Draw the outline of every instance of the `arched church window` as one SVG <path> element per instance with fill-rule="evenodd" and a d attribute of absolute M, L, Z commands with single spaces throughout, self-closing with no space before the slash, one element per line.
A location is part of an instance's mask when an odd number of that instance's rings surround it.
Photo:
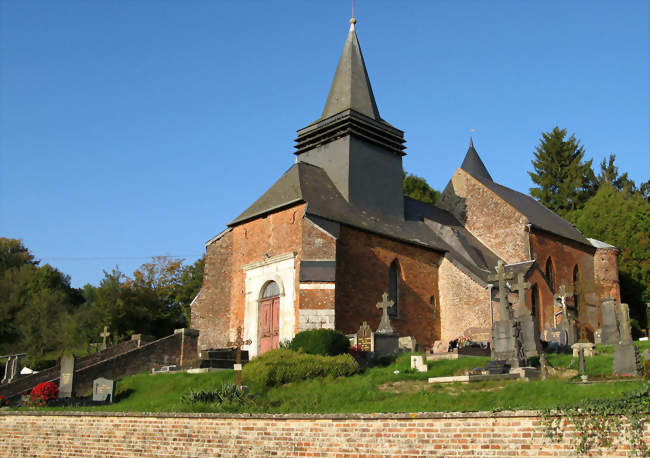
<path fill-rule="evenodd" d="M 546 263 L 545 270 L 546 277 L 552 291 L 555 291 L 554 276 L 553 267 L 553 263 L 551 257 L 549 257 Z"/>
<path fill-rule="evenodd" d="M 537 316 L 539 303 L 539 294 L 537 285 L 536 284 L 532 286 L 531 291 L 531 312 L 533 316 Z"/>
<path fill-rule="evenodd" d="M 389 299 L 393 301 L 393 305 L 388 310 L 388 314 L 393 317 L 398 317 L 399 301 L 399 286 L 400 268 L 397 259 L 391 263 L 389 270 Z"/>
<path fill-rule="evenodd" d="M 278 284 L 274 281 L 271 281 L 266 284 L 262 293 L 262 299 L 274 297 L 280 295 L 280 289 Z"/>
<path fill-rule="evenodd" d="M 579 309 L 579 303 L 580 297 L 579 290 L 581 286 L 580 283 L 580 273 L 578 265 L 576 265 L 573 270 L 573 296 L 574 306 Z"/>

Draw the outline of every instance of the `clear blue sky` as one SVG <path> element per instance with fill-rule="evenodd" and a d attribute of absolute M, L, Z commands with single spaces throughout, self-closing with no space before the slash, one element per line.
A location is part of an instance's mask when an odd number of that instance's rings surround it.
<path fill-rule="evenodd" d="M 72 276 L 72 285 L 95 284 L 115 265 L 128 274 L 153 255 L 168 254 L 194 260 L 204 252 L 204 243 L 260 196 L 293 162 L 294 133 L 320 116 L 348 29 L 351 1 L 166 1 L 162 0 L 28 1 L 0 0 L 0 236 L 22 238 L 35 255 Z M 357 0 L 357 31 L 382 117 L 405 131 L 407 142 L 406 170 L 426 178 L 436 189 L 442 189 L 462 160 L 473 128 L 475 144 L 495 181 L 528 193 L 532 153 L 541 133 L 558 125 L 577 135 L 596 164 L 610 152 L 637 183 L 650 179 L 649 125 L 649 1 L 549 1 L 421 1 Z"/>

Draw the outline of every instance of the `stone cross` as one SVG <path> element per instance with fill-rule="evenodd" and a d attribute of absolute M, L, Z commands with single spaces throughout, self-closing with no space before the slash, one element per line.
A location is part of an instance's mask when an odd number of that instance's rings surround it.
<path fill-rule="evenodd" d="M 622 303 L 620 305 L 620 340 L 622 344 L 628 344 L 633 342 L 631 334 L 631 326 L 630 321 L 629 308 L 628 304 Z"/>
<path fill-rule="evenodd" d="M 235 380 L 235 382 L 238 387 L 241 387 L 241 349 L 243 345 L 250 345 L 253 340 L 249 339 L 244 340 L 242 336 L 242 327 L 238 325 L 237 332 L 237 336 L 236 340 L 232 342 L 229 342 L 225 345 L 236 348 Z"/>
<path fill-rule="evenodd" d="M 510 319 L 510 309 L 508 305 L 506 286 L 506 281 L 514 279 L 514 274 L 510 273 L 506 274 L 504 264 L 502 260 L 499 260 L 496 269 L 496 275 L 490 275 L 488 278 L 489 281 L 497 281 L 498 285 L 500 320 L 505 320 Z"/>
<path fill-rule="evenodd" d="M 554 295 L 554 299 L 560 300 L 561 304 L 562 312 L 562 320 L 568 323 L 568 316 L 566 304 L 566 297 L 573 297 L 573 288 L 565 285 L 561 285 L 558 290 L 559 292 Z"/>
<path fill-rule="evenodd" d="M 522 273 L 517 273 L 517 283 L 513 284 L 518 293 L 518 308 L 517 313 L 522 316 L 528 313 L 525 304 L 526 298 L 526 290 L 531 287 L 531 283 L 525 281 L 525 275 Z"/>
<path fill-rule="evenodd" d="M 388 299 L 388 293 L 384 292 L 382 296 L 382 302 L 377 303 L 376 306 L 378 309 L 382 309 L 382 316 L 380 321 L 379 326 L 376 332 L 379 334 L 394 334 L 394 329 L 392 328 L 388 314 L 388 308 L 392 307 L 394 303 L 393 301 Z"/>
<path fill-rule="evenodd" d="M 107 339 L 110 335 L 110 331 L 109 333 L 108 330 L 107 326 L 104 326 L 103 332 L 100 333 L 100 337 L 102 337 L 103 338 L 102 347 L 101 349 L 104 350 L 107 348 Z"/>

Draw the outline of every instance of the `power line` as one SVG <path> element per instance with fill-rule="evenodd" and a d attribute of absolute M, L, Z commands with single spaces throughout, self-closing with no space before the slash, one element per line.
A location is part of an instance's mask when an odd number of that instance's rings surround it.
<path fill-rule="evenodd" d="M 66 261 L 79 261 L 102 260 L 133 260 L 150 259 L 159 257 L 176 258 L 184 258 L 197 257 L 203 254 L 187 254 L 185 255 L 165 255 L 143 256 L 108 256 L 104 257 L 100 256 L 80 257 L 59 257 L 53 256 L 39 257 L 38 260 Z"/>

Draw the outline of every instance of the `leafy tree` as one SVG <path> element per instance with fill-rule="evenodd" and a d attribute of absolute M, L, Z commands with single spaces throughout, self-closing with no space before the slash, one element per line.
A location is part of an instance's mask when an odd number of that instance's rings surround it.
<path fill-rule="evenodd" d="M 535 172 L 528 172 L 532 180 L 538 187 L 530 188 L 531 195 L 550 209 L 560 214 L 565 214 L 569 211 L 582 208 L 591 195 L 596 191 L 596 181 L 592 166 L 592 159 L 583 163 L 584 149 L 573 134 L 566 140 L 567 130 L 556 127 L 550 132 L 542 132 L 542 138 L 534 153 L 535 158 L 532 162 Z"/>
<path fill-rule="evenodd" d="M 38 263 L 28 249 L 24 247 L 22 240 L 0 237 L 0 272 L 3 272 L 9 269 L 18 268 L 23 265 L 37 265 Z"/>
<path fill-rule="evenodd" d="M 440 192 L 430 187 L 424 178 L 404 172 L 403 183 L 403 189 L 404 195 L 425 203 L 434 204 L 440 196 Z"/>
<path fill-rule="evenodd" d="M 183 266 L 180 281 L 175 291 L 175 296 L 176 300 L 180 305 L 185 317 L 185 321 L 189 326 L 190 322 L 190 305 L 199 292 L 202 287 L 205 263 L 205 257 L 203 256 L 196 261 L 191 265 Z"/>
<path fill-rule="evenodd" d="M 619 266 L 622 301 L 630 304 L 631 316 L 645 324 L 645 303 L 650 301 L 650 202 L 644 200 L 640 193 L 631 193 L 617 190 L 612 184 L 605 182 L 599 189 L 595 196 L 588 201 L 582 210 L 570 213 L 566 216 L 587 236 L 601 240 L 619 247 Z"/>

